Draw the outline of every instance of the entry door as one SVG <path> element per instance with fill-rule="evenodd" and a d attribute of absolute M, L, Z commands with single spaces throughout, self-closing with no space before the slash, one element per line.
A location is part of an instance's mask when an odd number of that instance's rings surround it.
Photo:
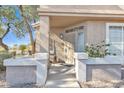
<path fill-rule="evenodd" d="M 83 52 L 84 50 L 84 32 L 79 32 L 78 30 L 77 37 L 77 52 Z"/>

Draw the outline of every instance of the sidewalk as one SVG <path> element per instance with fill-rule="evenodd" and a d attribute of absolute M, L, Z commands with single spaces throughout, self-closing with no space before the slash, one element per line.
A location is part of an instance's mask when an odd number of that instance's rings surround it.
<path fill-rule="evenodd" d="M 48 76 L 45 87 L 48 88 L 79 88 L 80 87 L 77 81 L 76 80 L 75 74 L 74 71 L 74 67 L 71 66 L 71 67 L 59 64 L 52 64 L 49 70 Z"/>

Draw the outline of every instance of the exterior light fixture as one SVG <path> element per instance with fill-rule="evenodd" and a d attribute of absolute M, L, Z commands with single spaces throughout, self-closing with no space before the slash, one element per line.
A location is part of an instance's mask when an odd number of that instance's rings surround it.
<path fill-rule="evenodd" d="M 63 34 L 61 32 L 60 37 L 62 40 L 63 38 Z"/>

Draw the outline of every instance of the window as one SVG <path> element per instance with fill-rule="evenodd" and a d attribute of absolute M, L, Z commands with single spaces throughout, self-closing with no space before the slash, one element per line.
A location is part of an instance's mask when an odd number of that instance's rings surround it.
<path fill-rule="evenodd" d="M 106 40 L 108 44 L 109 42 L 110 46 L 109 48 L 108 48 L 110 53 L 122 56 L 124 56 L 124 24 L 118 23 L 110 23 L 108 24 L 107 25 Z"/>
<path fill-rule="evenodd" d="M 67 33 L 74 32 L 80 29 L 84 29 L 84 26 L 80 26 L 78 27 L 74 27 L 70 29 L 67 29 L 65 32 Z"/>

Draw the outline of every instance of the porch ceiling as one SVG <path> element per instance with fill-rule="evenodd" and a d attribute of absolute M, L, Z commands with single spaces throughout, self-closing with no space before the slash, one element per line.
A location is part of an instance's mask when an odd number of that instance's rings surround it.
<path fill-rule="evenodd" d="M 77 17 L 63 16 L 54 16 L 50 17 L 50 26 L 54 28 L 58 27 L 56 28 L 62 28 L 67 27 L 74 24 L 81 22 L 81 20 L 83 20 L 85 19 L 81 17 Z"/>
<path fill-rule="evenodd" d="M 107 21 L 112 22 L 113 21 L 120 22 L 124 22 L 124 18 L 116 17 L 111 17 L 113 16 L 109 17 L 86 17 L 82 16 L 84 17 L 78 16 L 50 16 L 50 27 L 55 28 L 63 28 L 68 27 L 72 25 L 87 21 Z"/>

